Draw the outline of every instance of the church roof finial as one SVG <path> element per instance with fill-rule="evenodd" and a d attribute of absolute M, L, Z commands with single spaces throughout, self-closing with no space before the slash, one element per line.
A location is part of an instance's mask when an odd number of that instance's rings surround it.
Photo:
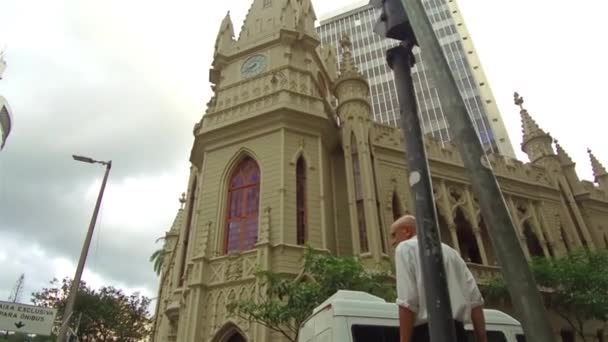
<path fill-rule="evenodd" d="M 604 167 L 600 162 L 594 155 L 592 151 L 588 147 L 587 151 L 590 157 L 593 172 L 595 179 L 596 177 L 596 182 L 598 177 L 608 175 L 608 173 Z"/>
<path fill-rule="evenodd" d="M 523 139 L 524 143 L 536 137 L 546 135 L 544 136 L 548 136 L 548 134 L 544 132 L 532 118 L 528 112 L 523 106 L 524 100 L 516 91 L 514 94 L 514 103 L 520 107 L 520 111 L 522 123 Z"/>
<path fill-rule="evenodd" d="M 362 77 L 355 63 L 352 53 L 352 43 L 348 35 L 343 35 L 340 41 L 340 46 L 342 50 L 342 57 L 340 65 L 340 77 Z"/>
<path fill-rule="evenodd" d="M 180 205 L 180 209 L 184 209 L 184 206 L 186 202 L 186 197 L 185 193 L 182 193 L 180 198 L 179 199 Z"/>
<path fill-rule="evenodd" d="M 575 164 L 571 158 L 568 154 L 562 147 L 559 143 L 557 139 L 555 139 L 554 142 L 556 146 L 557 154 L 559 160 L 561 165 L 573 165 Z"/>

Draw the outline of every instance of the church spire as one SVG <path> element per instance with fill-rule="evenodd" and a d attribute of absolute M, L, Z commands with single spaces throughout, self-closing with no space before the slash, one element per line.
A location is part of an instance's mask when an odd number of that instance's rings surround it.
<path fill-rule="evenodd" d="M 601 163 L 594 155 L 591 149 L 587 149 L 588 154 L 589 154 L 592 166 L 593 174 L 594 172 L 594 177 L 597 179 L 602 176 L 607 176 L 608 174 L 608 173 L 605 168 Z"/>
<path fill-rule="evenodd" d="M 599 187 L 605 192 L 608 193 L 608 173 L 605 168 L 600 162 L 594 155 L 590 149 L 587 149 L 588 153 L 590 157 L 592 168 L 596 183 L 598 183 Z"/>
<path fill-rule="evenodd" d="M 348 35 L 343 35 L 340 41 L 340 46 L 342 50 L 342 57 L 340 65 L 340 79 L 347 78 L 359 78 L 363 79 L 363 77 L 356 65 L 352 53 L 352 43 Z"/>
<path fill-rule="evenodd" d="M 299 0 L 300 4 L 298 12 L 297 25 L 297 31 L 303 34 L 307 34 L 318 39 L 318 35 L 315 29 L 314 24 L 317 18 L 314 9 L 312 5 L 311 0 Z"/>
<path fill-rule="evenodd" d="M 229 10 L 226 15 L 222 21 L 220 25 L 220 29 L 217 36 L 215 44 L 215 55 L 221 54 L 225 54 L 231 50 L 235 41 L 234 36 L 235 36 L 233 24 L 230 15 Z"/>
<path fill-rule="evenodd" d="M 523 139 L 524 143 L 535 138 L 540 136 L 544 136 L 548 135 L 538 125 L 528 112 L 523 106 L 524 100 L 516 91 L 514 94 L 514 103 L 520 107 L 520 112 L 522 123 Z"/>
<path fill-rule="evenodd" d="M 371 108 L 369 102 L 369 85 L 365 77 L 361 74 L 356 65 L 352 55 L 352 43 L 347 35 L 344 35 L 339 42 L 342 49 L 342 53 L 340 67 L 340 73 L 335 85 L 335 93 L 339 103 L 337 110 L 339 116 L 342 120 L 347 116 L 352 117 L 356 113 L 363 116 L 366 119 L 363 121 L 371 120 Z M 347 106 L 348 110 L 344 108 L 346 103 L 357 102 L 358 106 Z M 352 110 L 356 107 L 359 110 Z"/>
<path fill-rule="evenodd" d="M 520 107 L 520 112 L 522 123 L 523 138 L 521 146 L 523 151 L 527 154 L 531 162 L 534 163 L 547 156 L 555 156 L 552 145 L 553 140 L 550 135 L 542 130 L 523 106 L 524 100 L 516 91 L 514 94 L 514 103 Z"/>
<path fill-rule="evenodd" d="M 310 0 L 253 0 L 252 4 L 244 20 L 239 36 L 238 41 L 247 44 L 257 41 L 262 37 L 275 33 L 281 28 L 298 32 L 300 36 L 306 35 L 318 40 L 318 35 L 315 29 L 314 24 L 316 16 Z"/>
<path fill-rule="evenodd" d="M 562 166 L 565 166 L 576 165 L 568 154 L 562 147 L 559 143 L 557 139 L 555 139 L 554 142 L 556 146 L 557 154 L 559 161 Z"/>

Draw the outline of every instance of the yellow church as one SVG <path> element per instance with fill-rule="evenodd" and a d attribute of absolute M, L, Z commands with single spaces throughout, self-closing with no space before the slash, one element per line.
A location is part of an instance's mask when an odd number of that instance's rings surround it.
<path fill-rule="evenodd" d="M 190 175 L 186 194 L 172 226 L 166 235 L 152 341 L 200 342 L 283 341 L 280 336 L 261 326 L 230 316 L 225 306 L 234 299 L 252 297 L 259 285 L 254 273 L 257 268 L 290 274 L 298 274 L 305 244 L 341 256 L 359 255 L 368 268 L 391 270 L 391 251 L 388 245 L 388 228 L 395 218 L 412 211 L 402 137 L 398 129 L 371 120 L 368 83 L 354 63 L 348 39 L 342 39 L 342 56 L 336 56 L 335 48 L 322 48 L 314 26 L 316 18 L 310 0 L 253 0 L 237 40 L 229 14 L 221 22 L 209 77 L 214 93 L 201 120 L 194 125 Z M 590 152 L 596 184 L 578 179 L 574 163 L 562 147 L 540 128 L 520 102 L 523 129 L 523 149 L 529 157 L 530 164 L 498 155 L 489 156 L 514 222 L 524 253 L 528 256 L 556 257 L 582 246 L 592 249 L 608 247 L 608 172 Z M 453 146 L 429 139 L 426 146 L 432 175 L 442 241 L 460 251 L 478 281 L 482 283 L 500 272 L 486 228 L 457 149 Z M 554 318 L 556 337 L 566 324 Z"/>

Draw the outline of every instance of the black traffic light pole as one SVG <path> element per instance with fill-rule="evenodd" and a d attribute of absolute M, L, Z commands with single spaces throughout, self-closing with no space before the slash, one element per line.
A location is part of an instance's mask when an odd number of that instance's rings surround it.
<path fill-rule="evenodd" d="M 429 67 L 427 71 L 435 80 L 446 114 L 451 131 L 459 148 L 461 157 L 470 177 L 472 189 L 479 202 L 481 211 L 490 234 L 491 240 L 500 264 L 502 273 L 508 288 L 513 305 L 521 320 L 528 341 L 554 341 L 554 337 L 543 302 L 516 235 L 512 221 L 497 181 L 458 89 L 453 75 L 422 4 L 421 0 L 371 0 L 370 4 L 383 8 L 383 13 L 376 32 L 387 37 L 420 45 L 425 57 L 425 62 Z M 447 341 L 441 332 L 435 332 L 442 325 L 437 319 L 444 316 L 443 312 L 431 311 L 429 306 L 429 320 L 432 342 Z M 440 293 L 448 289 L 426 289 L 427 303 L 435 303 L 436 299 L 444 300 L 444 296 L 432 297 L 433 291 Z M 423 276 L 425 283 L 427 278 L 441 278 L 442 275 L 425 274 L 425 265 L 423 261 Z M 432 238 L 436 233 L 436 222 L 428 243 L 433 243 Z M 417 164 L 412 165 L 410 161 L 410 168 L 421 168 Z M 403 120 L 404 112 L 402 109 L 402 127 L 406 124 Z M 420 153 L 420 151 L 410 151 L 408 146 L 408 153 Z M 420 198 L 416 198 L 417 209 Z M 430 193 L 425 196 L 432 196 L 432 192 L 429 188 Z M 428 167 L 426 160 L 422 163 Z"/>

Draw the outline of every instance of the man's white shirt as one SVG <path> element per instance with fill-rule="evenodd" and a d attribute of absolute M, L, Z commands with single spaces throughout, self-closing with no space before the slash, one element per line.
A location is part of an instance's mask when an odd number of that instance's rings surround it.
<path fill-rule="evenodd" d="M 417 236 L 402 242 L 397 246 L 395 254 L 397 293 L 397 304 L 417 313 L 415 325 L 419 325 L 428 322 L 428 312 L 425 298 L 423 281 L 419 259 L 419 249 Z M 451 303 L 453 318 L 464 323 L 470 322 L 471 309 L 484 303 L 483 298 L 471 273 L 466 264 L 457 251 L 442 243 L 442 250 Z"/>

